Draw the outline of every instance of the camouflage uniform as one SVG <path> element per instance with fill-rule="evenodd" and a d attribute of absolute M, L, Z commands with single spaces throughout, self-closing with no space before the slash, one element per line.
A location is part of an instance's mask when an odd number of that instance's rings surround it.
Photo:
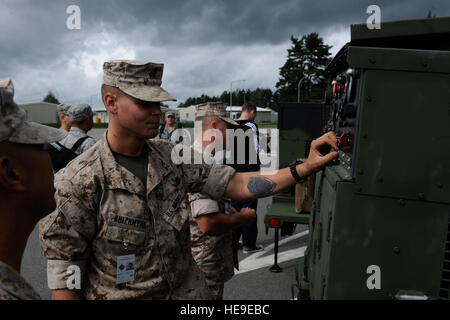
<path fill-rule="evenodd" d="M 69 106 L 69 108 L 67 112 L 72 122 L 78 122 L 83 121 L 94 115 L 94 114 L 90 106 L 86 104 L 74 104 Z M 88 136 L 84 131 L 79 128 L 72 126 L 67 137 L 60 141 L 59 142 L 60 144 L 69 149 L 71 149 L 79 139 Z M 79 155 L 87 150 L 93 146 L 96 142 L 95 138 L 89 137 L 84 140 L 82 144 L 75 150 L 75 154 Z"/>
<path fill-rule="evenodd" d="M 97 144 L 74 160 L 55 176 L 57 210 L 40 222 L 41 245 L 45 256 L 48 260 L 48 280 L 50 289 L 67 289 L 67 268 L 72 265 L 80 266 L 82 274 L 82 290 L 86 299 L 211 299 L 212 295 L 206 284 L 205 279 L 192 257 L 190 245 L 188 192 L 203 192 L 215 199 L 220 199 L 235 171 L 227 166 L 174 163 L 170 156 L 175 144 L 162 140 L 147 140 L 148 160 L 146 184 L 116 161 L 109 146 L 105 135 Z M 104 62 L 103 84 L 114 87 L 136 99 L 151 102 L 176 100 L 160 86 L 164 65 L 124 60 Z M 121 262 L 125 257 L 134 255 L 134 279 L 123 283 L 119 277 L 125 268 Z"/>
<path fill-rule="evenodd" d="M 71 265 L 79 265 L 83 275 L 83 290 L 85 299 L 212 299 L 211 293 L 206 286 L 205 279 L 193 260 L 190 249 L 189 214 L 190 209 L 186 194 L 190 192 L 202 192 L 214 199 L 220 199 L 235 170 L 229 167 L 217 165 L 175 165 L 171 160 L 171 151 L 174 145 L 163 140 L 148 140 L 147 144 L 149 149 L 147 191 L 139 179 L 117 163 L 104 136 L 96 145 L 80 156 L 55 176 L 57 210 L 40 222 L 40 237 L 44 255 L 48 260 L 48 280 L 50 289 L 66 289 L 66 270 Z M 135 253 L 135 282 L 116 284 L 117 261 L 116 257 Z"/>
<path fill-rule="evenodd" d="M 216 299 L 222 300 L 224 283 L 232 278 L 234 271 L 232 245 L 232 230 L 216 236 L 207 235 L 201 232 L 196 221 L 197 217 L 214 213 L 226 213 L 225 200 L 214 200 L 204 194 L 198 193 L 188 195 L 191 208 L 190 223 L 192 255 L 200 269 L 205 275 L 207 284 L 213 293 Z M 198 141 L 194 141 L 194 149 L 198 152 L 203 153 L 202 145 Z M 207 161 L 213 161 L 213 156 L 206 152 L 205 156 L 211 159 Z"/>
<path fill-rule="evenodd" d="M 39 296 L 31 286 L 14 270 L 10 267 L 4 263 L 0 261 L 0 300 L 40 300 Z"/>
<path fill-rule="evenodd" d="M 14 87 L 10 78 L 0 79 L 0 142 L 7 141 L 19 145 L 39 145 L 60 140 L 66 136 L 67 132 L 31 122 L 26 122 L 26 112 L 17 105 L 13 100 L 14 94 Z M 29 284 L 12 268 L 6 264 L 0 261 L 0 300 L 40 300 L 39 296 Z M 0 214 L 0 223 L 4 223 L 2 216 Z"/>
<path fill-rule="evenodd" d="M 66 136 L 63 140 L 59 141 L 59 143 L 69 149 L 71 149 L 79 139 L 88 136 L 84 131 L 76 127 L 72 126 L 67 137 Z M 88 138 L 84 140 L 82 144 L 75 150 L 75 154 L 79 155 L 84 152 L 86 151 L 93 146 L 96 142 L 95 138 L 89 137 Z"/>
<path fill-rule="evenodd" d="M 158 136 L 159 139 L 162 139 L 170 141 L 171 137 L 174 132 L 174 131 L 178 129 L 176 126 L 171 129 L 166 125 L 168 124 L 164 124 L 164 128 L 162 128 L 162 132 L 159 133 Z"/>
<path fill-rule="evenodd" d="M 171 141 L 171 137 L 174 133 L 179 127 L 176 122 L 175 124 L 174 122 L 174 126 L 171 130 L 168 126 L 166 122 L 165 121 L 159 129 L 159 133 L 157 137 L 160 139 L 164 139 L 170 141 Z M 172 117 L 176 119 L 175 113 L 170 111 L 165 113 L 165 118 L 170 117 Z"/>
<path fill-rule="evenodd" d="M 60 115 L 65 115 L 69 116 L 69 110 L 71 106 L 70 104 L 59 104 L 56 109 L 57 114 L 58 118 Z"/>

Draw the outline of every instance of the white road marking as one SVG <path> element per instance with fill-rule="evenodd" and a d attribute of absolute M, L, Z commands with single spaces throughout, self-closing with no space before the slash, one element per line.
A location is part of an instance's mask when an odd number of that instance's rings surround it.
<path fill-rule="evenodd" d="M 240 270 L 235 270 L 235 275 L 240 274 L 273 265 L 274 259 L 274 254 L 269 255 L 264 257 L 261 257 L 269 251 L 273 249 L 274 245 L 273 243 L 266 247 L 263 251 L 257 252 L 251 255 L 239 262 L 239 266 Z M 303 256 L 307 246 L 303 246 L 282 252 L 278 252 L 278 263 L 280 263 L 301 257 Z M 293 235 L 280 241 L 279 242 L 279 246 L 289 242 L 307 235 L 310 231 L 305 231 Z"/>

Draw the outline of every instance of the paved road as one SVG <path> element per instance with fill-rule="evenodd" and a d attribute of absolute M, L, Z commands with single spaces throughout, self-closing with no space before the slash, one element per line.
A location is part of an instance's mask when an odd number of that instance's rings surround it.
<path fill-rule="evenodd" d="M 307 239 L 307 226 L 298 226 L 293 236 L 280 239 L 279 265 L 284 269 L 282 273 L 270 273 L 269 268 L 273 262 L 273 230 L 269 230 L 269 234 L 266 234 L 263 220 L 268 207 L 271 203 L 271 198 L 259 199 L 258 210 L 258 242 L 264 245 L 266 250 L 249 255 L 239 252 L 240 270 L 225 286 L 224 299 L 229 300 L 286 300 L 291 298 L 290 287 L 294 282 L 295 278 L 294 270 L 296 257 L 302 256 Z M 38 235 L 38 228 L 36 227 L 28 241 L 23 258 L 21 271 L 27 281 L 36 289 L 43 299 L 50 299 L 50 294 L 46 281 L 46 264 L 41 252 Z M 105 129 L 94 129 L 89 134 L 97 139 L 103 135 Z"/>

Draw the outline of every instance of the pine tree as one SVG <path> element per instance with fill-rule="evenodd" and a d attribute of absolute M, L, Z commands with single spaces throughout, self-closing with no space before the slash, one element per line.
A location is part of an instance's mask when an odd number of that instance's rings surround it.
<path fill-rule="evenodd" d="M 288 56 L 286 62 L 280 69 L 280 78 L 276 85 L 277 91 L 274 98 L 279 101 L 296 102 L 298 95 L 298 83 L 302 79 L 300 92 L 302 101 L 308 101 L 312 99 L 322 99 L 327 85 L 324 73 L 325 66 L 332 60 L 330 58 L 331 54 L 329 51 L 332 46 L 325 45 L 322 38 L 316 33 L 312 33 L 301 38 L 301 39 L 291 36 L 292 47 L 288 51 Z"/>
<path fill-rule="evenodd" d="M 429 10 L 427 16 L 425 17 L 429 19 L 432 18 L 436 18 L 436 15 L 435 14 L 433 15 L 431 10 Z"/>
<path fill-rule="evenodd" d="M 52 91 L 48 91 L 47 95 L 44 97 L 43 102 L 51 103 L 56 104 L 60 104 L 60 103 L 53 93 Z"/>

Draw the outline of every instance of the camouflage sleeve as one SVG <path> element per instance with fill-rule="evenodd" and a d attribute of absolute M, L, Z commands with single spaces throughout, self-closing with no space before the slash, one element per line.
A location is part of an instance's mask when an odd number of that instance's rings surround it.
<path fill-rule="evenodd" d="M 185 160 L 180 164 L 181 170 L 181 178 L 185 185 L 188 193 L 203 193 L 215 200 L 221 199 L 229 182 L 236 172 L 232 167 L 224 165 L 210 164 L 205 164 L 202 160 L 202 155 L 195 151 L 190 146 L 188 152 L 190 155 L 187 162 Z M 158 148 L 164 149 L 163 153 L 169 157 L 168 162 L 170 160 L 175 144 L 160 140 L 152 140 L 152 143 Z M 200 162 L 196 162 L 196 157 L 200 156 Z"/>
<path fill-rule="evenodd" d="M 218 202 L 214 200 L 203 194 L 199 193 L 191 194 L 191 192 L 188 197 L 190 203 L 192 218 L 196 218 L 200 216 L 220 212 Z"/>
<path fill-rule="evenodd" d="M 219 165 L 215 164 L 211 165 L 203 164 L 204 165 L 186 164 L 183 166 L 184 180 L 188 187 L 188 191 L 192 193 L 203 193 L 215 200 L 221 199 L 229 182 L 236 172 L 232 167 L 224 165 Z"/>
<path fill-rule="evenodd" d="M 52 213 L 40 221 L 40 241 L 44 256 L 48 261 L 47 268 L 48 284 L 50 289 L 62 289 L 67 288 L 68 268 L 75 265 L 79 267 L 81 272 L 81 277 L 84 273 L 85 261 L 89 253 L 89 243 L 94 237 L 96 232 L 97 226 L 96 214 L 91 200 L 92 194 L 87 193 L 84 185 L 78 185 L 76 189 L 70 180 L 55 180 L 57 209 Z"/>

